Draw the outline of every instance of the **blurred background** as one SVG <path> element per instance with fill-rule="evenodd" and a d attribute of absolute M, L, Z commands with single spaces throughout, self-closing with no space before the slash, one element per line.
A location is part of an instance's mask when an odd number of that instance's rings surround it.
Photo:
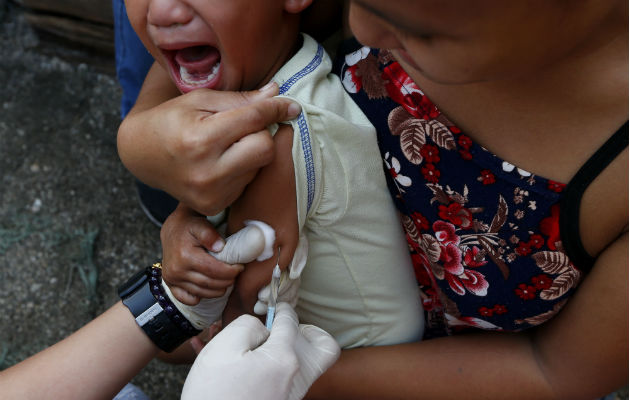
<path fill-rule="evenodd" d="M 5 368 L 66 337 L 117 301 L 116 287 L 137 270 L 161 258 L 159 229 L 144 216 L 137 202 L 134 180 L 117 157 L 116 134 L 120 119 L 120 91 L 115 75 L 111 0 L 0 0 L 0 311 L 0 369 Z M 178 398 L 188 368 L 154 361 L 132 381 L 154 400 Z"/>

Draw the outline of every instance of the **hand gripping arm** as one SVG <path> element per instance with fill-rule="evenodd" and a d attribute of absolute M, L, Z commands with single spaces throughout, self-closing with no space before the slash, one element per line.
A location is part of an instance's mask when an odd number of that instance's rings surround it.
<path fill-rule="evenodd" d="M 221 251 L 216 253 L 210 252 L 214 257 L 223 262 L 231 264 L 247 263 L 254 260 L 263 261 L 273 256 L 273 245 L 275 241 L 275 230 L 261 221 L 245 221 L 246 226 L 226 239 L 225 245 Z M 228 288 L 223 296 L 217 298 L 203 299 L 195 306 L 188 306 L 178 301 L 172 294 L 166 283 L 162 282 L 165 291 L 171 300 L 185 317 L 198 329 L 204 329 L 220 318 L 226 305 L 229 296 L 232 290 L 232 285 Z"/>

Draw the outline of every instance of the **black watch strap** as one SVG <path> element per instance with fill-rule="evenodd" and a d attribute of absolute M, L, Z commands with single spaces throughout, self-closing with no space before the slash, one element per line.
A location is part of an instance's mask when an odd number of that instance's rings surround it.
<path fill-rule="evenodd" d="M 157 347 L 166 352 L 170 352 L 188 339 L 193 336 L 190 332 L 186 332 L 171 320 L 160 303 L 151 291 L 151 269 L 147 268 L 137 273 L 130 279 L 119 287 L 118 291 L 123 303 L 130 311 L 138 324 Z"/>

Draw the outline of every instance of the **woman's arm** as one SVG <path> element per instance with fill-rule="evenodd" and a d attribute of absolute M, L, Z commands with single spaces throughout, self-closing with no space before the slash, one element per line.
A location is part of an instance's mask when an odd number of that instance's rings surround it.
<path fill-rule="evenodd" d="M 118 132 L 118 149 L 120 158 L 125 165 L 138 179 L 151 186 L 166 191 L 174 197 L 204 215 L 214 215 L 232 203 L 256 174 L 259 168 L 269 163 L 273 157 L 273 142 L 267 128 L 274 123 L 289 120 L 297 116 L 300 111 L 299 105 L 287 99 L 271 97 L 278 93 L 277 84 L 253 92 L 224 92 L 201 89 L 179 96 L 165 71 L 155 63 L 148 74 L 135 106 L 122 123 Z"/>
<path fill-rule="evenodd" d="M 626 233 L 609 246 L 598 258 L 596 264 L 564 309 L 553 319 L 529 333 L 482 333 L 441 338 L 412 344 L 344 350 L 339 360 L 312 387 L 307 398 L 312 399 L 451 399 L 456 398 L 477 399 L 591 399 L 607 394 L 628 382 L 628 234 Z"/>
<path fill-rule="evenodd" d="M 136 323 L 132 315 L 122 302 L 118 302 L 104 313 L 69 337 L 0 373 L 0 392 L 3 398 L 18 399 L 110 399 L 144 367 L 158 353 L 158 349 Z"/>

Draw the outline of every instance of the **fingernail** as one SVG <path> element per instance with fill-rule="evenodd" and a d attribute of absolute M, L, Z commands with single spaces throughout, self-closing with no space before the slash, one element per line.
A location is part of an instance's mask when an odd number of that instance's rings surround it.
<path fill-rule="evenodd" d="M 275 86 L 275 82 L 271 81 L 258 90 L 262 92 L 270 90 L 271 88 Z"/>
<path fill-rule="evenodd" d="M 224 244 L 223 240 L 219 239 L 212 245 L 211 250 L 213 252 L 219 252 L 223 249 L 224 245 Z"/>
<path fill-rule="evenodd" d="M 297 117 L 301 112 L 301 107 L 298 103 L 292 102 L 291 102 L 287 110 L 288 113 L 288 117 L 291 119 Z"/>

